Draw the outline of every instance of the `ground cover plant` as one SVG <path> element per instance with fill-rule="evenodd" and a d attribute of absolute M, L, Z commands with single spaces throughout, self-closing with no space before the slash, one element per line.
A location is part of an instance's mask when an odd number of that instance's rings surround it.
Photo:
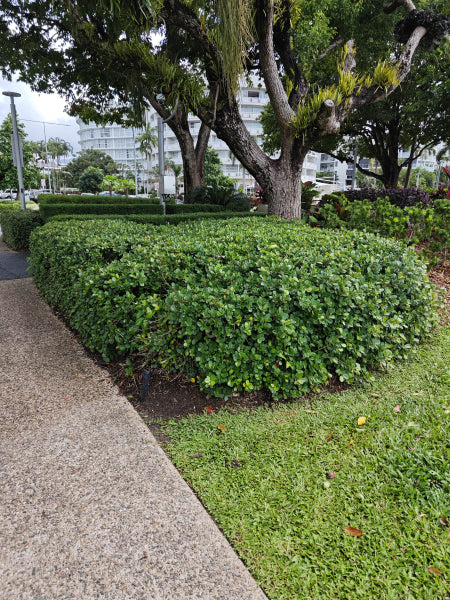
<path fill-rule="evenodd" d="M 149 227 L 132 223 L 100 221 L 92 222 L 50 223 L 32 234 L 31 259 L 34 278 L 47 300 L 62 312 L 88 348 L 108 360 L 137 353 L 144 363 L 183 373 L 198 382 L 201 389 L 219 397 L 228 397 L 235 391 L 269 390 L 274 397 L 294 397 L 323 385 L 335 374 L 348 384 L 369 375 L 371 368 L 388 365 L 394 358 L 405 356 L 413 345 L 435 325 L 437 301 L 423 263 L 401 243 L 364 233 L 315 230 L 299 223 L 273 219 L 231 219 L 226 222 L 205 220 L 180 227 Z"/>
<path fill-rule="evenodd" d="M 337 394 L 307 396 L 295 403 L 235 411 L 224 409 L 216 412 L 207 405 L 202 414 L 164 424 L 162 429 L 169 437 L 165 444 L 166 451 L 270 598 L 276 600 L 311 600 L 400 599 L 447 600 L 450 575 L 450 427 L 450 369 L 448 361 L 450 330 L 449 326 L 439 329 L 432 341 L 420 346 L 416 355 L 387 374 L 377 374 L 372 382 Z"/>

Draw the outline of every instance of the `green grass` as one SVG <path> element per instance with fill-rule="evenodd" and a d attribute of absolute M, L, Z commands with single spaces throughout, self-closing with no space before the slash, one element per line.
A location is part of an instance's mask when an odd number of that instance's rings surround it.
<path fill-rule="evenodd" d="M 448 423 L 450 410 L 450 331 L 449 327 L 438 330 L 432 341 L 419 347 L 416 355 L 387 374 L 377 374 L 372 383 L 337 394 L 317 396 L 309 400 L 246 412 L 221 411 L 215 414 L 194 416 L 163 426 L 171 439 L 167 452 L 271 600 L 310 599 L 442 600 L 450 598 L 450 529 L 445 518 L 450 519 L 450 440 Z M 348 525 L 364 531 L 360 537 L 351 537 L 344 529 Z M 366 424 L 358 426 L 357 419 L 366 416 Z M 429 572 L 432 566 L 440 573 Z M 401 412 L 393 412 L 398 404 Z"/>

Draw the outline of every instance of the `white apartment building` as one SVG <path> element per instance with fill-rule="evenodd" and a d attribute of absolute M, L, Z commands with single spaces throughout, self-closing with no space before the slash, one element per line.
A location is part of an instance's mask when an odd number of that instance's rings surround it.
<path fill-rule="evenodd" d="M 110 156 L 119 165 L 123 165 L 124 170 L 135 172 L 136 167 L 141 177 L 143 170 L 147 171 L 147 160 L 139 151 L 136 139 L 144 130 L 132 127 L 124 127 L 114 124 L 108 124 L 105 126 L 99 126 L 91 122 L 86 124 L 81 119 L 77 118 L 79 128 L 78 132 L 81 150 L 95 149 L 101 151 Z"/>
<path fill-rule="evenodd" d="M 98 126 L 93 123 L 85 124 L 78 119 L 79 128 L 80 144 L 82 150 L 94 148 L 100 150 L 109 155 L 119 164 L 123 164 L 134 172 L 135 160 L 146 172 L 158 166 L 158 148 L 154 149 L 149 161 L 139 153 L 136 147 L 135 140 L 142 131 L 131 128 L 124 128 L 117 125 Z M 237 95 L 238 102 L 243 120 L 250 133 L 258 143 L 261 143 L 263 130 L 258 118 L 269 99 L 262 83 L 256 80 L 250 86 L 243 80 Z M 226 144 L 212 132 L 208 143 L 219 155 L 224 174 L 234 180 L 236 189 L 241 188 L 248 193 L 254 193 L 256 184 L 255 180 L 234 156 Z M 182 157 L 177 139 L 169 126 L 164 124 L 164 155 L 166 159 L 171 159 L 176 164 L 182 164 Z M 319 163 L 319 153 L 309 152 L 304 163 L 302 177 L 303 181 L 315 181 Z M 190 130 L 195 142 L 200 128 L 200 121 L 198 117 L 191 115 L 189 119 Z M 147 123 L 157 130 L 158 115 L 152 108 L 146 116 Z M 143 180 L 138 172 L 138 179 Z"/>

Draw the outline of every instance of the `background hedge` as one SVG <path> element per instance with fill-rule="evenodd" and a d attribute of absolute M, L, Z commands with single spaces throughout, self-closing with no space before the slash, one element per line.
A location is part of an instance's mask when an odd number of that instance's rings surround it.
<path fill-rule="evenodd" d="M 129 203 L 138 204 L 160 204 L 159 199 L 154 197 L 146 198 L 131 196 L 103 196 L 94 194 L 90 195 L 62 194 L 40 194 L 38 198 L 40 204 L 62 204 L 66 203 L 71 204 L 96 204 L 94 203 L 117 204 Z"/>
<path fill-rule="evenodd" d="M 29 248 L 29 241 L 31 232 L 36 228 L 43 225 L 43 220 L 38 211 L 32 210 L 11 210 L 0 214 L 0 223 L 2 231 L 3 240 L 8 246 L 14 250 L 21 250 Z"/>
<path fill-rule="evenodd" d="M 267 218 L 221 221 L 203 220 L 181 227 L 153 227 L 120 221 L 104 221 L 49 223 L 31 235 L 31 262 L 35 281 L 48 301 L 64 314 L 89 349 L 102 354 L 106 360 L 139 352 L 141 360 L 196 378 L 203 390 L 222 397 L 228 397 L 234 391 L 268 388 L 275 397 L 293 397 L 325 384 L 334 373 L 347 383 L 369 376 L 369 370 L 406 355 L 411 347 L 437 323 L 437 300 L 423 263 L 404 244 L 367 233 L 313 229 L 296 222 Z"/>
<path fill-rule="evenodd" d="M 79 204 L 75 203 L 48 204 L 42 203 L 39 204 L 39 211 L 43 219 L 46 220 L 55 215 L 98 214 L 96 215 L 115 214 L 144 214 L 148 215 L 153 214 L 163 214 L 163 209 L 162 205 L 127 202 L 123 201 L 123 203 L 97 203 L 93 204 L 83 203 Z"/>

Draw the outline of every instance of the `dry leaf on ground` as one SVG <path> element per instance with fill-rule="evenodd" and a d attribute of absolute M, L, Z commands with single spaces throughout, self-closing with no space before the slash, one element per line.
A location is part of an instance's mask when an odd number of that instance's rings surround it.
<path fill-rule="evenodd" d="M 343 528 L 350 536 L 352 536 L 356 537 L 365 534 L 365 532 L 358 529 L 350 526 L 347 526 Z"/>

